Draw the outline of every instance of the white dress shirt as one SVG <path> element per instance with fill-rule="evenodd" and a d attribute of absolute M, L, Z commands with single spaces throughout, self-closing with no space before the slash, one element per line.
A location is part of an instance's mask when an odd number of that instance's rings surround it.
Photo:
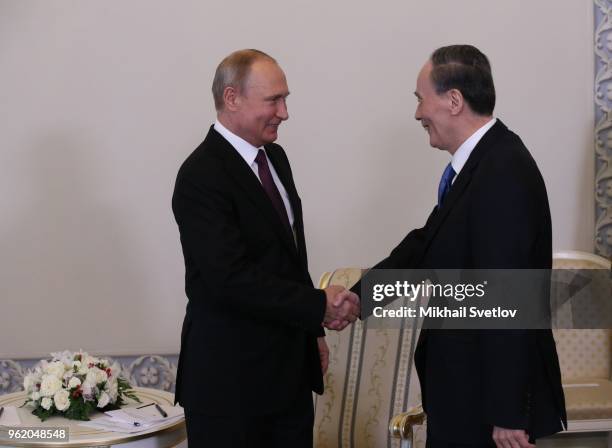
<path fill-rule="evenodd" d="M 493 118 L 475 132 L 465 141 L 459 147 L 452 157 L 451 164 L 456 174 L 452 182 L 456 180 L 461 170 L 467 161 L 471 153 L 477 144 L 484 135 L 496 122 L 496 118 Z"/>
<path fill-rule="evenodd" d="M 265 148 L 256 148 L 248 142 L 233 133 L 216 120 L 213 128 L 226 139 L 236 150 L 252 170 L 259 181 L 258 165 L 255 160 L 259 150 Z M 290 201 L 287 192 L 279 178 L 272 163 L 264 150 L 271 174 L 274 182 L 279 191 L 284 204 L 291 227 L 293 228 L 294 222 L 294 217 Z"/>

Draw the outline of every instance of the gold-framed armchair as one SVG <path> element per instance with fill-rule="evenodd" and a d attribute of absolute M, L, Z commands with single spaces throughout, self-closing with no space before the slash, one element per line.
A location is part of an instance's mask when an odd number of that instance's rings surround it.
<path fill-rule="evenodd" d="M 327 331 L 327 343 L 330 349 L 330 365 L 324 379 L 326 388 L 325 395 L 315 398 L 314 447 L 319 448 L 376 448 L 385 446 L 408 448 L 423 448 L 425 443 L 425 415 L 420 405 L 421 398 L 419 384 L 412 358 L 418 335 L 417 330 L 411 328 L 401 329 L 387 329 L 369 328 L 365 322 L 358 321 L 340 332 Z M 322 274 L 319 284 L 320 289 L 331 285 L 339 285 L 349 288 L 360 279 L 365 270 L 357 268 L 344 268 Z"/>
<path fill-rule="evenodd" d="M 567 433 L 584 432 L 607 432 L 612 446 L 612 399 L 612 329 L 555 329 L 553 331 L 559 357 L 568 418 L 568 426 Z M 610 271 L 611 267 L 610 260 L 590 253 L 578 251 L 560 251 L 553 254 L 553 269 L 602 269 Z M 607 294 L 612 302 L 612 293 Z"/>
<path fill-rule="evenodd" d="M 407 448 L 424 448 L 426 418 L 420 403 L 421 399 L 420 388 L 412 360 L 418 334 L 417 330 L 369 329 L 363 322 L 358 321 L 342 332 L 327 332 L 330 349 L 330 368 L 325 376 L 326 393 L 315 401 L 315 448 L 389 446 Z M 568 429 L 563 433 L 582 432 L 607 432 L 612 447 L 612 329 L 578 330 L 555 329 L 554 334 L 560 362 L 568 416 Z M 553 253 L 553 269 L 611 269 L 610 260 L 589 253 L 577 251 L 562 251 Z M 319 286 L 339 285 L 349 288 L 360 279 L 366 269 L 345 268 L 322 274 Z"/>

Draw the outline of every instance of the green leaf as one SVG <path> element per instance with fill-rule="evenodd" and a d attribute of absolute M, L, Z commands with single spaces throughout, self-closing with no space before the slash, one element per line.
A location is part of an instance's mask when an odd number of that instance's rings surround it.
<path fill-rule="evenodd" d="M 35 415 L 40 418 L 40 420 L 44 422 L 45 420 L 49 418 L 55 414 L 55 409 L 52 407 L 48 410 L 45 409 L 39 406 L 31 412 L 33 413 L 31 414 Z"/>
<path fill-rule="evenodd" d="M 95 405 L 91 402 L 85 401 L 80 397 L 76 398 L 70 397 L 70 407 L 64 412 L 63 416 L 69 419 L 85 421 L 90 420 L 89 416 L 95 409 Z"/>

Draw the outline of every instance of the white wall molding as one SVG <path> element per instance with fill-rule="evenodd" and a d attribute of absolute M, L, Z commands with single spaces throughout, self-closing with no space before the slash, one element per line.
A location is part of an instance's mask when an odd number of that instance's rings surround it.
<path fill-rule="evenodd" d="M 127 356 L 104 357 L 119 362 L 122 367 L 122 374 L 134 386 L 154 388 L 174 393 L 178 355 L 135 355 Z M 19 391 L 23 389 L 23 380 L 28 371 L 34 368 L 41 361 L 37 359 L 31 359 L 17 360 L 5 359 L 0 361 L 0 395 Z"/>
<path fill-rule="evenodd" d="M 594 0 L 595 33 L 594 40 L 595 44 L 596 68 L 594 94 L 596 124 L 595 129 L 595 239 L 595 252 L 603 256 L 610 257 L 612 253 L 612 0 Z"/>

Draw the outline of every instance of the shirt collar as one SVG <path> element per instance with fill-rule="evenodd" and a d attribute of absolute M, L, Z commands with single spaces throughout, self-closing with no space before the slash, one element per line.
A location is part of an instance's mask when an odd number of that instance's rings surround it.
<path fill-rule="evenodd" d="M 489 129 L 497 122 L 497 118 L 493 118 L 475 132 L 465 141 L 461 145 L 453 155 L 451 162 L 453 168 L 457 176 L 467 161 L 472 151 L 480 140 Z"/>
<path fill-rule="evenodd" d="M 260 148 L 257 148 L 245 140 L 230 131 L 217 120 L 215 120 L 214 129 L 220 134 L 233 146 L 246 162 L 250 166 L 252 166 Z"/>

